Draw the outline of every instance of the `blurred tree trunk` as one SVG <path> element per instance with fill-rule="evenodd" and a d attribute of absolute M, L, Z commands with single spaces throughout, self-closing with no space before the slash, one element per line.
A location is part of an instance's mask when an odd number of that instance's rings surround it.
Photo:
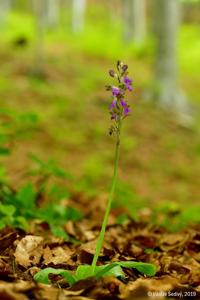
<path fill-rule="evenodd" d="M 59 4 L 60 6 L 59 0 L 47 0 L 46 5 L 47 6 L 46 11 L 46 17 L 47 27 L 53 28 L 57 26 L 59 23 Z"/>
<path fill-rule="evenodd" d="M 11 8 L 11 1 L 9 0 L 0 0 L 0 25 L 3 25 L 5 22 L 8 14 Z"/>
<path fill-rule="evenodd" d="M 34 63 L 32 71 L 34 75 L 41 77 L 43 76 L 44 72 L 44 34 L 46 25 L 45 22 L 46 14 L 46 10 L 45 1 L 32 0 L 33 8 L 34 13 L 36 21 L 36 29 L 35 48 L 34 59 Z"/>
<path fill-rule="evenodd" d="M 154 27 L 156 43 L 156 53 L 155 70 L 156 92 L 156 97 L 159 102 L 165 107 L 177 113 L 184 114 L 182 115 L 186 116 L 188 112 L 188 107 L 185 95 L 180 89 L 178 85 L 178 68 L 177 49 L 177 45 L 178 31 L 180 23 L 180 13 L 179 0 L 154 0 L 155 7 L 154 8 L 155 15 L 154 16 Z"/>
<path fill-rule="evenodd" d="M 75 33 L 83 31 L 84 27 L 86 4 L 86 0 L 73 0 L 72 11 L 72 29 Z"/>
<path fill-rule="evenodd" d="M 144 42 L 146 34 L 146 0 L 124 0 L 123 2 L 124 18 L 124 40 L 127 42 L 133 41 L 137 44 L 141 44 Z"/>

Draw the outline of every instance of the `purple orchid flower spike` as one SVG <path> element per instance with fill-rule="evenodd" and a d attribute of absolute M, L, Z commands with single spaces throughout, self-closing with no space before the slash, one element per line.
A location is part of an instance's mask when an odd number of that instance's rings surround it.
<path fill-rule="evenodd" d="M 127 90 L 132 92 L 132 84 L 133 80 L 128 77 L 128 66 L 119 61 L 118 60 L 117 67 L 117 71 L 116 73 L 113 69 L 109 71 L 109 75 L 117 79 L 117 85 L 110 85 L 106 86 L 108 90 L 112 92 L 112 96 L 113 98 L 109 108 L 110 109 L 111 121 L 112 119 L 115 123 L 116 124 L 112 126 L 112 131 L 109 132 L 115 132 L 118 136 L 119 134 L 119 128 L 121 125 L 121 121 L 130 114 L 131 110 L 127 102 L 124 98 Z"/>

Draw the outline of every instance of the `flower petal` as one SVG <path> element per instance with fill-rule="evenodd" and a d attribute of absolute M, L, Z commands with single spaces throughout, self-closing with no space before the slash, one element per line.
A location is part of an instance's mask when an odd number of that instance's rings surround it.
<path fill-rule="evenodd" d="M 121 92 L 120 88 L 113 86 L 112 88 L 112 92 L 113 96 L 119 96 Z"/>
<path fill-rule="evenodd" d="M 115 99 L 114 99 L 111 104 L 110 107 L 110 109 L 112 109 L 116 107 L 117 100 Z"/>

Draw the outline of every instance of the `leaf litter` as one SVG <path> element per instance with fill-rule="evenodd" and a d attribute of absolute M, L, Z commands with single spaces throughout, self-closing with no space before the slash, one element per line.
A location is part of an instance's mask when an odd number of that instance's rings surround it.
<path fill-rule="evenodd" d="M 66 221 L 63 227 L 70 238 L 65 240 L 53 236 L 46 223 L 33 222 L 28 232 L 7 227 L 0 231 L 0 299 L 17 300 L 23 300 L 34 299 L 39 300 L 66 299 L 78 300 L 107 299 L 111 300 L 154 299 L 177 299 L 181 294 L 183 299 L 200 299 L 200 225 L 190 225 L 186 229 L 173 233 L 162 227 L 151 223 L 148 219 L 144 221 L 137 221 L 127 218 L 122 224 L 118 224 L 114 211 L 109 220 L 104 243 L 104 247 L 101 251 L 98 264 L 103 265 L 120 261 L 137 261 L 155 264 L 157 270 L 156 275 L 152 277 L 144 275 L 135 269 L 122 268 L 125 276 L 116 278 L 112 276 L 108 276 L 98 279 L 94 277 L 84 279 L 77 282 L 70 287 L 67 281 L 58 274 L 49 274 L 49 285 L 38 283 L 33 280 L 34 275 L 39 271 L 46 268 L 63 269 L 73 272 L 82 264 L 91 264 L 99 231 L 100 224 L 99 219 L 103 212 L 103 207 L 98 210 L 99 217 L 96 218 L 97 212 L 90 208 L 90 204 L 84 199 L 81 208 L 86 217 L 78 221 Z"/>

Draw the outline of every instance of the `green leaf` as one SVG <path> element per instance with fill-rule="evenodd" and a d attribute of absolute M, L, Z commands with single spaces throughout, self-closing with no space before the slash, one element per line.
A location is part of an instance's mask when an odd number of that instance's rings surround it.
<path fill-rule="evenodd" d="M 59 178 L 64 178 L 73 179 L 73 176 L 67 171 L 58 166 L 56 162 L 52 159 L 50 159 L 47 161 L 41 159 L 34 154 L 31 153 L 29 156 L 31 160 L 35 162 L 37 166 L 37 169 L 32 171 L 31 173 L 36 174 L 42 174 L 47 176 L 52 176 L 52 175 Z"/>
<path fill-rule="evenodd" d="M 98 279 L 105 276 L 111 276 L 124 278 L 125 276 L 123 271 L 120 267 L 131 268 L 135 268 L 140 272 L 146 275 L 151 276 L 155 275 L 156 271 L 156 267 L 152 264 L 148 263 L 129 261 L 124 261 L 120 262 L 116 262 L 102 266 L 96 266 L 94 271 L 93 266 L 89 265 L 79 265 L 74 276 L 68 271 L 63 269 L 47 268 L 40 271 L 34 275 L 34 280 L 41 283 L 48 284 L 52 284 L 49 278 L 49 274 L 61 275 L 68 283 L 71 286 L 76 282 L 95 276 Z"/>
<path fill-rule="evenodd" d="M 189 207 L 181 212 L 180 216 L 180 220 L 184 223 L 186 224 L 195 223 L 200 223 L 200 207 L 199 205 L 195 205 L 191 207 Z"/>
<path fill-rule="evenodd" d="M 69 271 L 62 269 L 49 268 L 45 268 L 34 275 L 34 279 L 37 283 L 38 282 L 45 284 L 51 284 L 51 281 L 49 279 L 49 274 L 61 275 L 68 283 L 71 287 L 75 282 L 75 278 L 74 280 L 73 274 L 72 276 Z"/>
<path fill-rule="evenodd" d="M 7 224 L 5 218 L 1 218 L 0 221 L 0 230 L 4 228 Z"/>
<path fill-rule="evenodd" d="M 0 166 L 0 182 L 2 183 L 6 181 L 7 179 L 6 173 L 6 169 L 2 166 Z"/>
<path fill-rule="evenodd" d="M 41 220 L 42 219 L 48 223 L 56 226 L 64 224 L 67 220 L 74 220 L 72 221 L 80 220 L 81 216 L 82 218 L 82 213 L 75 209 L 70 207 L 65 207 L 64 205 L 60 204 L 50 203 L 52 204 L 49 204 L 38 211 L 38 216 Z"/>
<path fill-rule="evenodd" d="M 18 116 L 20 117 L 18 117 L 19 121 L 23 124 L 24 127 L 24 123 L 26 125 L 30 125 L 34 124 L 38 122 L 39 118 L 37 114 L 33 112 L 28 112 L 24 113 Z"/>
<path fill-rule="evenodd" d="M 124 273 L 120 266 L 116 263 L 112 263 L 114 264 L 108 264 L 101 266 L 96 266 L 94 271 L 93 272 L 93 267 L 90 265 L 81 265 L 77 268 L 75 276 L 76 281 L 82 280 L 87 278 L 90 277 L 94 276 L 98 279 L 105 276 L 109 276 L 120 277 L 125 278 Z"/>
<path fill-rule="evenodd" d="M 56 202 L 61 201 L 59 200 L 65 199 L 70 197 L 70 193 L 69 192 L 66 188 L 65 186 L 60 186 L 56 184 L 52 184 L 48 193 L 48 196 L 51 197 L 52 200 Z"/>
<path fill-rule="evenodd" d="M 5 156 L 10 154 L 11 152 L 9 148 L 4 147 L 0 147 L 0 155 Z"/>
<path fill-rule="evenodd" d="M 95 275 L 97 279 L 98 279 L 105 276 L 112 276 L 116 277 L 125 278 L 124 272 L 123 271 L 119 265 L 115 263 L 111 263 L 113 264 L 109 264 L 102 266 L 97 266 L 95 270 Z"/>
<path fill-rule="evenodd" d="M 66 241 L 69 240 L 69 236 L 68 235 L 61 226 L 52 224 L 50 224 L 50 227 L 52 232 L 54 236 L 62 238 Z"/>
<path fill-rule="evenodd" d="M 76 271 L 75 276 L 76 281 L 78 281 L 86 279 L 86 278 L 94 276 L 93 269 L 94 268 L 90 265 L 79 265 Z"/>
<path fill-rule="evenodd" d="M 116 263 L 122 267 L 129 268 L 134 268 L 136 269 L 140 272 L 148 276 L 154 276 L 156 272 L 156 266 L 152 264 L 148 263 L 139 262 L 129 261 L 121 261 L 123 262 L 118 262 Z"/>
<path fill-rule="evenodd" d="M 0 144 L 3 144 L 7 142 L 8 140 L 8 136 L 4 133 L 0 133 Z"/>
<path fill-rule="evenodd" d="M 36 193 L 34 192 L 33 185 L 30 183 L 28 183 L 19 190 L 16 196 L 16 199 L 18 203 L 21 207 L 27 208 L 31 210 L 32 209 L 35 207 L 35 201 Z"/>
<path fill-rule="evenodd" d="M 25 218 L 22 216 L 19 216 L 15 217 L 12 225 L 16 228 L 21 228 L 19 229 L 25 230 L 27 231 L 29 227 L 29 225 L 26 219 L 27 218 Z"/>
<path fill-rule="evenodd" d="M 8 217 L 12 217 L 14 214 L 16 210 L 14 206 L 13 205 L 9 205 L 1 204 L 0 202 L 0 214 L 2 214 Z"/>
<path fill-rule="evenodd" d="M 78 209 L 71 207 L 67 207 L 66 215 L 66 219 L 69 220 L 77 221 L 81 219 L 82 219 L 83 216 L 82 211 L 81 213 Z"/>
<path fill-rule="evenodd" d="M 42 160 L 36 155 L 32 153 L 30 153 L 29 156 L 30 159 L 35 162 L 38 166 L 42 168 L 45 167 L 45 162 Z"/>
<path fill-rule="evenodd" d="M 125 223 L 128 219 L 128 216 L 125 214 L 123 214 L 117 217 L 117 224 L 121 225 Z"/>

